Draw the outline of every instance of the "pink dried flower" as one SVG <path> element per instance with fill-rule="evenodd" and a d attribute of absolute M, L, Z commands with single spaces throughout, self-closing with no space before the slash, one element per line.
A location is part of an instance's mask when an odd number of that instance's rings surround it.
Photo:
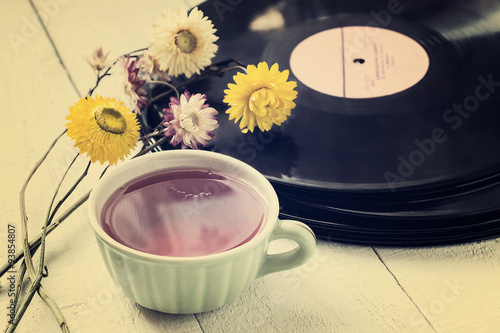
<path fill-rule="evenodd" d="M 102 47 L 98 47 L 92 54 L 91 58 L 87 59 L 88 63 L 92 66 L 91 67 L 98 71 L 100 71 L 106 68 L 110 67 L 111 64 L 107 59 L 109 52 L 104 55 Z"/>
<path fill-rule="evenodd" d="M 147 99 L 148 95 L 142 88 L 146 81 L 141 79 L 139 76 L 140 69 L 137 65 L 139 61 L 136 59 L 131 61 L 130 56 L 120 58 L 120 64 L 124 70 L 125 80 L 124 88 L 125 92 L 129 98 L 131 106 L 136 113 L 140 114 L 142 108 L 147 107 Z"/>
<path fill-rule="evenodd" d="M 218 113 L 215 109 L 206 104 L 206 95 L 200 94 L 191 95 L 187 90 L 179 98 L 171 97 L 170 101 L 169 108 L 162 110 L 165 114 L 163 118 L 167 130 L 163 133 L 167 137 L 172 137 L 170 143 L 175 146 L 181 143 L 182 148 L 188 148 L 199 149 L 207 145 L 209 140 L 214 137 L 213 131 L 219 126 L 216 117 Z"/>

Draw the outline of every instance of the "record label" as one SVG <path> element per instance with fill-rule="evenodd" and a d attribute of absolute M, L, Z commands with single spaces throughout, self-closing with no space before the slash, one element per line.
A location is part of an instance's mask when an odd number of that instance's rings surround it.
<path fill-rule="evenodd" d="M 425 75 L 429 67 L 429 56 L 423 47 L 413 39 L 398 32 L 381 28 L 361 26 L 348 26 L 324 30 L 306 38 L 295 47 L 290 57 L 290 67 L 295 76 L 305 85 L 319 92 L 332 96 L 348 98 L 372 98 L 390 95 L 403 91 L 417 84 Z"/>

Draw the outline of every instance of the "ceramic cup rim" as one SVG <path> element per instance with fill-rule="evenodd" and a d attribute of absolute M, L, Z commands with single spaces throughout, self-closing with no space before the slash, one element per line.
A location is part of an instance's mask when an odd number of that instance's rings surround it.
<path fill-rule="evenodd" d="M 141 156 L 127 161 L 107 171 L 104 175 L 97 183 L 90 194 L 87 207 L 87 211 L 90 223 L 96 235 L 108 245 L 128 255 L 148 261 L 176 263 L 213 261 L 242 253 L 257 246 L 270 235 L 273 230 L 278 219 L 279 207 L 278 197 L 274 189 L 268 180 L 257 170 L 244 162 L 232 157 L 215 152 L 202 150 L 189 150 L 172 150 L 156 152 Z M 199 256 L 179 257 L 146 253 L 129 247 L 115 240 L 104 231 L 99 222 L 101 210 L 97 208 L 97 201 L 100 193 L 112 181 L 126 169 L 132 169 L 139 165 L 146 164 L 153 160 L 160 160 L 165 158 L 164 156 L 171 158 L 189 156 L 187 155 L 198 156 L 205 159 L 208 158 L 227 162 L 237 166 L 238 169 L 258 180 L 259 184 L 250 184 L 264 200 L 266 204 L 266 210 L 265 219 L 263 225 L 257 234 L 247 242 L 234 248 L 217 253 Z M 135 178 L 140 176 L 140 173 L 121 182 L 123 184 Z M 177 167 L 170 167 L 166 166 L 163 170 L 174 169 Z M 112 192 L 118 188 L 116 186 Z M 108 195 L 105 200 L 110 197 Z"/>

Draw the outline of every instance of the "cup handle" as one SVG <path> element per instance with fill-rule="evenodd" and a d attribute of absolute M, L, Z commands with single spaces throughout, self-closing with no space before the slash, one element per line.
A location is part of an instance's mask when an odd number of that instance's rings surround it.
<path fill-rule="evenodd" d="M 270 237 L 270 241 L 278 239 L 289 239 L 297 243 L 299 246 L 291 250 L 283 253 L 273 254 L 267 254 L 263 264 L 257 275 L 257 278 L 275 272 L 291 269 L 302 265 L 312 257 L 316 248 L 316 238 L 312 230 L 306 224 L 292 220 L 278 220 L 277 224 Z"/>

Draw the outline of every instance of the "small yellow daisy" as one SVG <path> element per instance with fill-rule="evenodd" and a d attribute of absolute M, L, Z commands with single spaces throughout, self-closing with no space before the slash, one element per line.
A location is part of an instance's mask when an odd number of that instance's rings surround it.
<path fill-rule="evenodd" d="M 256 126 L 262 131 L 266 131 L 270 130 L 273 124 L 280 125 L 287 119 L 295 105 L 293 101 L 297 96 L 297 92 L 293 89 L 298 85 L 293 81 L 288 81 L 289 70 L 285 70 L 280 73 L 278 63 L 269 68 L 267 62 L 262 62 L 257 65 L 247 65 L 247 75 L 239 72 L 233 78 L 236 84 L 228 83 L 228 89 L 224 90 L 225 94 L 224 100 L 230 107 L 226 112 L 229 116 L 229 120 L 234 119 L 235 123 L 242 119 L 239 125 L 242 132 L 253 131 Z"/>
<path fill-rule="evenodd" d="M 75 141 L 75 147 L 79 148 L 79 154 L 87 153 L 92 163 L 98 161 L 103 164 L 108 161 L 110 165 L 116 164 L 119 159 L 123 160 L 137 144 L 139 137 L 139 125 L 135 114 L 126 107 L 122 101 L 111 98 L 105 98 L 98 96 L 95 99 L 89 96 L 85 98 L 80 99 L 74 106 L 70 107 L 70 114 L 65 118 L 69 121 L 66 125 L 67 129 L 67 135 Z"/>

